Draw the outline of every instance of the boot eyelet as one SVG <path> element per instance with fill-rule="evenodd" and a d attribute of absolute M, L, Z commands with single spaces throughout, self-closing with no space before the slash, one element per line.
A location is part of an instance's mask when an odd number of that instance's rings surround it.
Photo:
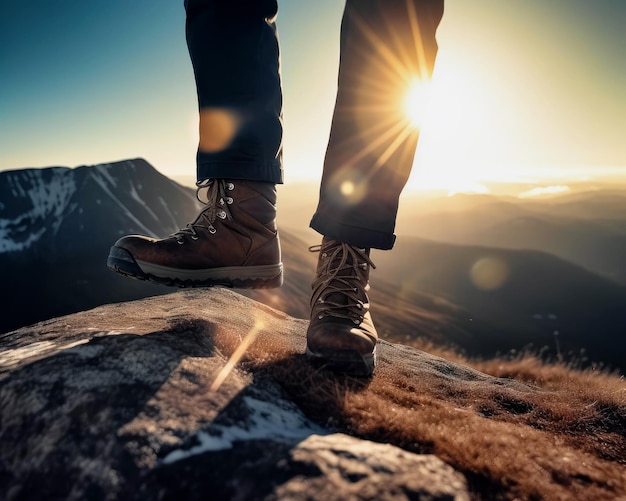
<path fill-rule="evenodd" d="M 182 245 L 184 244 L 184 240 L 182 239 L 177 239 L 177 244 Z"/>
<path fill-rule="evenodd" d="M 215 227 L 211 226 L 208 229 L 210 234 L 215 234 L 216 232 L 216 231 Z"/>
<path fill-rule="evenodd" d="M 225 211 L 221 211 L 217 213 L 217 216 L 221 219 L 226 219 L 227 215 Z"/>
<path fill-rule="evenodd" d="M 230 205 L 233 204 L 233 198 L 229 197 L 226 198 L 226 203 Z"/>
<path fill-rule="evenodd" d="M 226 187 L 229 191 L 233 191 L 234 189 L 234 184 L 229 182 L 226 185 Z"/>
<path fill-rule="evenodd" d="M 319 314 L 318 317 L 318 319 L 322 319 L 324 318 L 324 314 Z"/>
<path fill-rule="evenodd" d="M 325 252 L 323 253 L 322 253 L 321 257 L 322 259 L 326 259 L 328 256 L 326 252 Z"/>
<path fill-rule="evenodd" d="M 354 318 L 353 321 L 354 324 L 356 325 L 360 324 L 362 320 L 358 318 Z"/>
<path fill-rule="evenodd" d="M 357 306 L 358 309 L 361 310 L 363 309 L 363 305 L 360 303 L 358 303 Z"/>
<path fill-rule="evenodd" d="M 192 235 L 191 238 L 192 240 L 196 241 L 200 238 L 196 235 Z"/>

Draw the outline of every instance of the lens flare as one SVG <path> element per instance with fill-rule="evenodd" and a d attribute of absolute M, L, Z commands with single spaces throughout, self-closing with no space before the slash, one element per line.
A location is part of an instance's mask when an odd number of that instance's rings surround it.
<path fill-rule="evenodd" d="M 509 276 L 509 267 L 506 262 L 499 258 L 491 257 L 485 257 L 475 262 L 470 271 L 470 278 L 475 287 L 481 290 L 489 291 L 498 289 L 504 285 Z"/>
<path fill-rule="evenodd" d="M 200 111 L 199 132 L 199 149 L 208 153 L 216 153 L 228 147 L 234 138 L 240 126 L 240 121 L 237 115 L 233 111 L 222 108 L 205 108 Z"/>
<path fill-rule="evenodd" d="M 335 204 L 343 206 L 350 206 L 355 205 L 362 201 L 367 195 L 368 184 L 362 173 L 348 166 L 344 166 L 328 180 L 329 194 L 333 199 Z"/>
<path fill-rule="evenodd" d="M 348 197 L 354 193 L 355 189 L 354 183 L 350 181 L 343 181 L 340 186 L 340 190 L 341 194 L 347 197 Z"/>
<path fill-rule="evenodd" d="M 209 390 L 211 392 L 217 392 L 221 386 L 238 362 L 255 340 L 258 335 L 265 326 L 265 324 L 262 320 L 258 319 L 257 320 L 251 329 L 233 353 L 224 367 L 216 377 Z"/>

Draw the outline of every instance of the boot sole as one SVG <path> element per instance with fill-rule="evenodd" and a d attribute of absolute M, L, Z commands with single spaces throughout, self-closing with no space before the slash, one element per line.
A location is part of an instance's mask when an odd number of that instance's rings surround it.
<path fill-rule="evenodd" d="M 371 354 L 364 355 L 354 350 L 328 349 L 320 349 L 314 352 L 307 346 L 306 351 L 306 355 L 309 360 L 316 365 L 322 366 L 333 371 L 355 376 L 369 377 L 373 374 L 376 364 L 376 347 Z"/>
<path fill-rule="evenodd" d="M 221 286 L 233 288 L 260 289 L 278 288 L 283 284 L 283 267 L 282 262 L 274 265 L 228 267 L 192 270 L 172 268 L 148 263 L 135 259 L 129 251 L 120 247 L 112 246 L 107 261 L 107 267 L 111 270 L 130 278 L 183 288 L 188 287 L 206 287 Z"/>

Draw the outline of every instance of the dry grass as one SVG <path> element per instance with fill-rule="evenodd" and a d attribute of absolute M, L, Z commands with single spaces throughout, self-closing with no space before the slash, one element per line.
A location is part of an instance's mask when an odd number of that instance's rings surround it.
<path fill-rule="evenodd" d="M 393 444 L 416 453 L 434 453 L 467 476 L 473 496 L 477 499 L 508 499 L 593 500 L 626 499 L 626 384 L 622 378 L 606 372 L 576 370 L 564 365 L 543 363 L 537 357 L 526 355 L 513 360 L 469 361 L 450 350 L 429 347 L 430 352 L 447 359 L 499 377 L 512 378 L 535 386 L 498 384 L 491 382 L 465 382 L 428 373 L 418 378 L 403 373 L 401 368 L 379 370 L 371 381 L 338 376 L 310 366 L 301 355 L 295 355 L 283 346 L 261 343 L 252 347 L 244 364 L 259 377 L 270 377 L 278 381 L 309 417 L 323 424 L 358 437 Z M 234 347 L 221 346 L 226 353 Z"/>

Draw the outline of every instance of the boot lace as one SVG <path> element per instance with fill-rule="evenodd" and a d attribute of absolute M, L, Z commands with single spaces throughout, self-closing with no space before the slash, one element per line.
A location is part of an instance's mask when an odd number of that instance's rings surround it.
<path fill-rule="evenodd" d="M 224 220 L 233 218 L 228 206 L 233 203 L 233 199 L 226 192 L 234 190 L 234 183 L 221 179 L 209 179 L 197 183 L 196 196 L 201 203 L 205 204 L 205 208 L 200 213 L 194 222 L 190 223 L 172 235 L 181 246 L 185 241 L 185 237 L 189 237 L 193 240 L 198 240 L 198 235 L 197 230 L 202 229 L 207 231 L 211 234 L 218 232 L 213 224 L 217 218 Z"/>
<path fill-rule="evenodd" d="M 376 267 L 369 257 L 366 250 L 343 243 L 333 241 L 331 245 L 319 245 L 308 248 L 312 252 L 321 252 L 317 273 L 312 285 L 313 291 L 311 303 L 312 318 L 316 317 L 321 319 L 327 316 L 352 320 L 357 325 L 361 323 L 370 306 L 367 294 L 369 287 L 369 267 L 375 269 Z"/>

